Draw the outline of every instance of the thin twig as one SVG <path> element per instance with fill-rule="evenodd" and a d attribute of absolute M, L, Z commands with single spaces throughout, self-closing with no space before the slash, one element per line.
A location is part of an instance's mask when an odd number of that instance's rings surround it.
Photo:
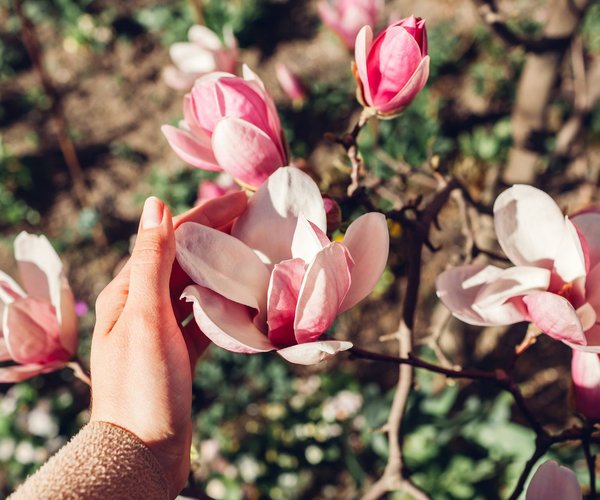
<path fill-rule="evenodd" d="M 67 366 L 73 370 L 75 377 L 83 382 L 91 388 L 91 379 L 83 367 L 82 363 L 79 359 L 75 359 L 67 363 Z"/>

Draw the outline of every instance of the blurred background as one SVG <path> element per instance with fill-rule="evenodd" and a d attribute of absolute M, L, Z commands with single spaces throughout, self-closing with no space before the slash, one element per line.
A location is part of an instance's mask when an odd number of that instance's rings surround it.
<path fill-rule="evenodd" d="M 67 266 L 80 317 L 80 358 L 88 360 L 95 299 L 129 251 L 130 237 L 136 230 L 143 200 L 151 194 L 163 198 L 177 214 L 195 204 L 200 183 L 212 175 L 184 164 L 170 149 L 159 126 L 181 120 L 182 92 L 168 88 L 162 77 L 172 43 L 185 40 L 188 29 L 199 20 L 219 34 L 230 25 L 239 43 L 241 60 L 258 72 L 276 101 L 294 159 L 313 171 L 323 191 L 344 198 L 349 166 L 341 148 L 323 137 L 326 132 L 340 134 L 352 128 L 360 112 L 350 67 L 353 56 L 336 35 L 321 23 L 314 0 L 207 0 L 162 2 L 150 0 L 0 0 L 0 268 L 13 275 L 12 242 L 20 230 L 47 234 Z M 398 192 L 381 194 L 381 206 L 392 207 L 399 192 L 415 196 L 432 190 L 431 176 L 441 173 L 458 176 L 481 205 L 490 207 L 497 193 L 514 182 L 532 183 L 553 195 L 568 213 L 598 201 L 600 146 L 600 3 L 581 1 L 573 25 L 555 19 L 566 0 L 508 0 L 497 3 L 480 0 L 388 1 L 378 27 L 411 14 L 427 19 L 432 72 L 426 88 L 399 119 L 369 123 L 359 139 L 367 168 Z M 352 498 L 381 474 L 387 455 L 387 440 L 379 430 L 386 420 L 398 370 L 340 355 L 323 366 L 295 367 L 272 355 L 243 356 L 212 347 L 196 373 L 194 411 L 196 425 L 190 479 L 185 495 L 196 498 Z M 498 499 L 508 494 L 533 449 L 533 432 L 524 427 L 509 395 L 488 384 L 447 381 L 444 377 L 417 371 L 416 389 L 411 397 L 405 427 L 406 464 L 415 482 L 437 499 Z M 0 498 L 7 495 L 87 422 L 88 389 L 67 369 L 14 385 L 0 385 Z M 458 263 L 464 244 L 458 206 L 450 204 L 441 217 L 434 243 L 443 249 L 426 255 L 417 326 L 424 356 L 490 370 L 506 361 L 527 327 L 475 329 L 451 319 L 435 299 L 433 278 L 449 263 Z M 331 332 L 362 347 L 391 353 L 395 347 L 378 339 L 398 326 L 404 279 L 403 227 L 390 225 L 393 249 L 389 266 L 372 296 L 337 320 Z M 522 389 L 545 424 L 561 429 L 574 419 L 569 408 L 569 349 L 543 336 L 519 363 Z M 308 96 L 303 105 L 291 103 L 275 77 L 276 63 L 283 63 L 301 80 Z M 580 449 L 565 444 L 550 455 L 575 469 L 583 486 L 589 481 Z M 490 216 L 478 216 L 480 241 L 496 251 Z M 356 216 L 356 207 L 342 203 L 344 221 Z"/>

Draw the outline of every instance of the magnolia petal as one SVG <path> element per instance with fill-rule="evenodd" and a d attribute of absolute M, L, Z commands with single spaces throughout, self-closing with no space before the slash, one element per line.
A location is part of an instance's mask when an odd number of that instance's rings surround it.
<path fill-rule="evenodd" d="M 217 34 L 205 26 L 201 25 L 193 25 L 188 31 L 187 37 L 189 41 L 196 45 L 197 48 L 201 47 L 209 50 L 216 51 L 222 48 L 222 44 L 220 39 Z"/>
<path fill-rule="evenodd" d="M 567 283 L 571 282 L 586 275 L 587 270 L 586 261 L 586 252 L 587 248 L 584 249 L 585 240 L 582 244 L 578 231 L 572 222 L 565 216 L 565 223 L 563 233 L 559 240 L 558 246 L 554 263 L 554 268 L 558 275 Z"/>
<path fill-rule="evenodd" d="M 513 324 L 527 319 L 524 311 L 518 304 L 511 301 L 498 305 L 494 305 L 483 309 L 474 307 L 477 296 L 487 285 L 502 275 L 503 269 L 488 265 L 468 265 L 449 269 L 440 274 L 436 280 L 437 295 L 456 318 L 469 324 L 479 326 L 492 326 Z"/>
<path fill-rule="evenodd" d="M 526 500 L 546 500 L 550 499 L 571 500 L 582 500 L 582 493 L 576 477 L 575 473 L 566 467 L 560 466 L 554 461 L 547 461 L 538 468 L 529 485 L 526 494 Z"/>
<path fill-rule="evenodd" d="M 65 361 L 70 358 L 70 354 L 59 344 L 59 327 L 53 306 L 48 302 L 28 297 L 14 302 L 4 307 L 2 322 L 2 328 L 6 346 L 11 357 L 15 362 L 24 364 L 35 363 L 44 363 L 58 360 Z"/>
<path fill-rule="evenodd" d="M 191 222 L 185 222 L 175 231 L 177 260 L 186 274 L 197 284 L 210 289 L 230 300 L 259 310 L 264 313 L 266 306 L 267 289 L 270 277 L 267 269 L 250 248 L 236 238 L 212 228 Z"/>
<path fill-rule="evenodd" d="M 576 350 L 572 350 L 572 369 L 573 391 L 573 397 L 576 409 L 588 418 L 596 420 L 600 420 L 600 356 L 596 353 L 589 353 Z"/>
<path fill-rule="evenodd" d="M 206 170 L 219 172 L 223 170 L 218 164 L 211 149 L 204 146 L 189 132 L 169 125 L 162 125 L 161 130 L 169 144 L 176 154 L 184 161 L 195 167 Z"/>
<path fill-rule="evenodd" d="M 201 331 L 213 342 L 221 348 L 234 352 L 250 354 L 269 351 L 275 349 L 267 338 L 254 324 L 250 308 L 227 299 L 203 286 L 191 285 L 184 289 L 181 298 L 193 303 L 193 311 L 194 317 Z"/>
<path fill-rule="evenodd" d="M 291 249 L 292 255 L 294 259 L 298 258 L 307 263 L 312 262 L 315 257 L 320 250 L 330 243 L 326 234 L 300 214 L 298 217 L 297 223 L 292 242 Z"/>
<path fill-rule="evenodd" d="M 408 81 L 396 95 L 388 102 L 377 107 L 380 114 L 387 115 L 398 112 L 405 108 L 415 97 L 425 85 L 429 76 L 430 60 L 430 56 L 425 56 L 420 62 L 418 66 Z"/>
<path fill-rule="evenodd" d="M 530 294 L 523 297 L 523 301 L 527 307 L 528 313 L 532 322 L 545 333 L 555 339 L 581 345 L 586 345 L 587 341 L 580 321 L 575 310 L 568 300 L 561 296 L 553 293 L 544 291 Z"/>
<path fill-rule="evenodd" d="M 268 294 L 267 321 L 269 328 L 269 338 L 273 345 L 283 347 L 296 343 L 294 332 L 294 320 L 299 293 L 305 272 L 305 262 L 301 259 L 291 259 L 275 265 L 271 277 Z"/>
<path fill-rule="evenodd" d="M 387 262 L 389 250 L 389 233 L 385 216 L 379 213 L 369 213 L 363 215 L 350 224 L 344 236 L 342 243 L 349 251 L 354 263 L 351 274 L 351 286 L 340 307 L 340 312 L 347 310 L 369 295 L 382 275 Z"/>
<path fill-rule="evenodd" d="M 277 354 L 292 363 L 303 365 L 311 365 L 319 363 L 332 357 L 339 352 L 350 349 L 353 345 L 351 342 L 344 341 L 321 341 L 309 343 L 299 344 L 278 350 Z"/>
<path fill-rule="evenodd" d="M 586 278 L 585 285 L 585 291 L 586 301 L 591 305 L 598 315 L 600 315 L 600 263 L 591 269 L 589 273 Z"/>
<path fill-rule="evenodd" d="M 400 26 L 393 26 L 388 28 L 376 38 L 369 52 L 367 63 L 369 83 L 373 98 L 373 103 L 375 107 L 383 106 L 393 99 L 406 84 L 419 66 L 422 59 L 421 49 L 413 36 Z"/>
<path fill-rule="evenodd" d="M 565 219 L 560 209 L 549 195 L 540 190 L 528 185 L 515 185 L 498 196 L 494 205 L 494 217 L 496 233 L 500 244 L 506 255 L 517 265 L 531 265 L 551 269 L 559 248 L 560 240 L 565 232 Z"/>
<path fill-rule="evenodd" d="M 590 303 L 586 302 L 576 310 L 577 317 L 578 317 L 581 323 L 583 331 L 586 331 L 593 327 L 597 322 L 597 314 L 593 307 L 592 307 Z"/>
<path fill-rule="evenodd" d="M 188 74 L 181 71 L 173 65 L 169 65 L 164 68 L 162 72 L 162 77 L 166 84 L 171 88 L 178 90 L 183 91 L 187 90 L 191 88 L 197 76 L 196 74 Z"/>
<path fill-rule="evenodd" d="M 370 26 L 364 26 L 359 32 L 356 38 L 355 45 L 355 57 L 356 67 L 362 86 L 363 95 L 368 105 L 373 105 L 373 101 L 372 96 L 367 68 L 367 60 L 373 41 L 373 33 Z"/>
<path fill-rule="evenodd" d="M 314 341 L 324 333 L 334 321 L 339 312 L 340 307 L 350 287 L 351 281 L 352 259 L 348 250 L 343 245 L 334 242 L 321 250 L 317 255 L 306 271 L 299 294 L 295 317 L 294 327 L 296 340 L 300 344 Z"/>
<path fill-rule="evenodd" d="M 590 264 L 593 267 L 600 263 L 600 208 L 596 208 L 581 212 L 573 216 L 571 220 L 583 235 L 587 243 L 589 252 Z"/>
<path fill-rule="evenodd" d="M 0 367 L 0 383 L 15 383 L 20 382 L 41 374 L 57 370 L 64 366 L 65 363 L 59 361 L 45 364 L 32 364 L 4 367 Z"/>
<path fill-rule="evenodd" d="M 322 231 L 326 231 L 326 216 L 322 197 L 316 184 L 309 176 L 297 168 L 293 167 L 278 168 L 259 189 L 250 200 L 246 212 L 239 217 L 233 226 L 231 234 L 245 243 L 251 248 L 263 255 L 273 264 L 292 258 L 291 247 L 297 224 L 297 218 L 301 214 L 308 220 L 314 224 Z"/>
<path fill-rule="evenodd" d="M 2 303 L 6 304 L 10 303 L 19 298 L 25 297 L 26 293 L 22 289 L 19 284 L 15 281 L 7 274 L 0 270 L 0 312 Z"/>
<path fill-rule="evenodd" d="M 76 353 L 78 342 L 78 321 L 75 306 L 75 299 L 72 292 L 65 279 L 64 278 L 61 293 L 61 322 L 59 334 L 60 338 L 59 339 L 61 345 L 72 355 Z"/>
<path fill-rule="evenodd" d="M 8 347 L 4 338 L 0 337 L 0 361 L 7 361 L 12 359 L 11 355 L 8 349 Z"/>
<path fill-rule="evenodd" d="M 476 298 L 474 304 L 474 309 L 479 310 L 483 310 L 490 307 L 494 307 L 505 303 L 508 299 L 536 291 L 542 291 L 547 289 L 550 283 L 551 274 L 549 270 L 537 267 L 523 266 L 517 266 L 502 270 L 494 279 L 481 289 Z"/>
<path fill-rule="evenodd" d="M 169 54 L 172 60 L 179 69 L 185 73 L 196 74 L 205 74 L 216 70 L 215 58 L 213 53 L 204 49 L 193 43 L 182 42 L 178 42 L 171 45 L 169 49 Z"/>
<path fill-rule="evenodd" d="M 283 166 L 283 161 L 276 146 L 271 137 L 255 125 L 241 119 L 233 117 L 229 117 L 220 120 L 213 131 L 212 140 L 212 146 L 215 157 L 222 169 L 237 179 L 253 187 L 259 187 L 278 168 Z"/>

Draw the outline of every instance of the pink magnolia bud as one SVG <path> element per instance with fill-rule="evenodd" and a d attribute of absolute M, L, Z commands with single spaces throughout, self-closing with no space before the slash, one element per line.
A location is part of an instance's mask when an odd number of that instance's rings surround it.
<path fill-rule="evenodd" d="M 296 75 L 290 71 L 286 65 L 282 63 L 276 63 L 276 76 L 280 85 L 295 107 L 302 107 L 306 98 L 306 92 L 304 87 Z"/>
<path fill-rule="evenodd" d="M 582 493 L 575 474 L 572 470 L 563 466 L 559 466 L 557 462 L 550 460 L 540 465 L 532 478 L 526 492 L 526 500 L 546 500 L 550 499 L 571 500 L 582 500 Z"/>
<path fill-rule="evenodd" d="M 223 172 L 213 181 L 207 180 L 201 181 L 198 187 L 197 199 L 194 205 L 198 205 L 204 202 L 240 190 L 239 186 L 230 175 Z"/>
<path fill-rule="evenodd" d="M 600 354 L 584 352 L 577 350 L 572 350 L 572 369 L 573 391 L 573 397 L 576 409 L 588 418 L 595 420 L 600 420 Z"/>
<path fill-rule="evenodd" d="M 62 263 L 45 236 L 35 236 L 22 231 L 15 240 L 15 254 L 23 288 L 8 275 L 0 271 L 0 312 L 2 319 L 0 330 L 0 361 L 13 364 L 0 367 L 0 383 L 18 382 L 34 376 L 61 368 L 75 353 L 78 341 L 77 328 L 77 321 L 74 298 L 63 271 Z"/>
<path fill-rule="evenodd" d="M 424 20 L 410 16 L 388 27 L 373 41 L 373 34 L 370 26 L 363 26 L 356 39 L 353 71 L 358 84 L 357 93 L 358 100 L 365 108 L 369 108 L 381 118 L 392 118 L 402 112 L 416 96 L 426 83 L 429 73 L 429 57 L 427 53 L 427 38 Z"/>
<path fill-rule="evenodd" d="M 218 172 L 225 171 L 244 184 L 255 188 L 259 186 L 278 168 L 288 163 L 281 125 L 274 102 L 261 81 L 248 67 L 244 66 L 244 79 L 227 73 L 212 73 L 197 80 L 190 93 L 185 96 L 183 106 L 184 119 L 178 128 L 168 125 L 162 126 L 162 131 L 172 148 L 180 158 L 198 168 Z"/>
<path fill-rule="evenodd" d="M 349 49 L 353 50 L 356 37 L 361 28 L 366 24 L 375 27 L 380 19 L 383 8 L 383 0 L 334 0 L 330 2 L 326 0 L 321 0 L 317 6 L 319 15 L 324 24 L 334 31 Z"/>
<path fill-rule="evenodd" d="M 238 55 L 237 42 L 230 27 L 223 30 L 224 44 L 216 34 L 205 26 L 196 25 L 191 27 L 188 33 L 189 42 L 174 43 L 170 48 L 169 52 L 173 65 L 167 66 L 163 72 L 163 77 L 168 86 L 178 90 L 189 90 L 198 78 L 214 71 L 221 71 L 231 73 L 235 73 Z"/>

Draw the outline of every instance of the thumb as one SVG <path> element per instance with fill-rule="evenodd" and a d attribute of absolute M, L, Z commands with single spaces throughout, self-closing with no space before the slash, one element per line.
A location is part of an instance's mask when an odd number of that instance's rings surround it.
<path fill-rule="evenodd" d="M 137 237 L 130 261 L 131 265 L 130 273 L 129 292 L 126 308 L 133 308 L 155 314 L 171 304 L 170 300 L 169 283 L 170 275 L 175 256 L 175 240 L 171 214 L 168 208 L 162 201 L 155 197 L 150 197 L 145 201 Z"/>

